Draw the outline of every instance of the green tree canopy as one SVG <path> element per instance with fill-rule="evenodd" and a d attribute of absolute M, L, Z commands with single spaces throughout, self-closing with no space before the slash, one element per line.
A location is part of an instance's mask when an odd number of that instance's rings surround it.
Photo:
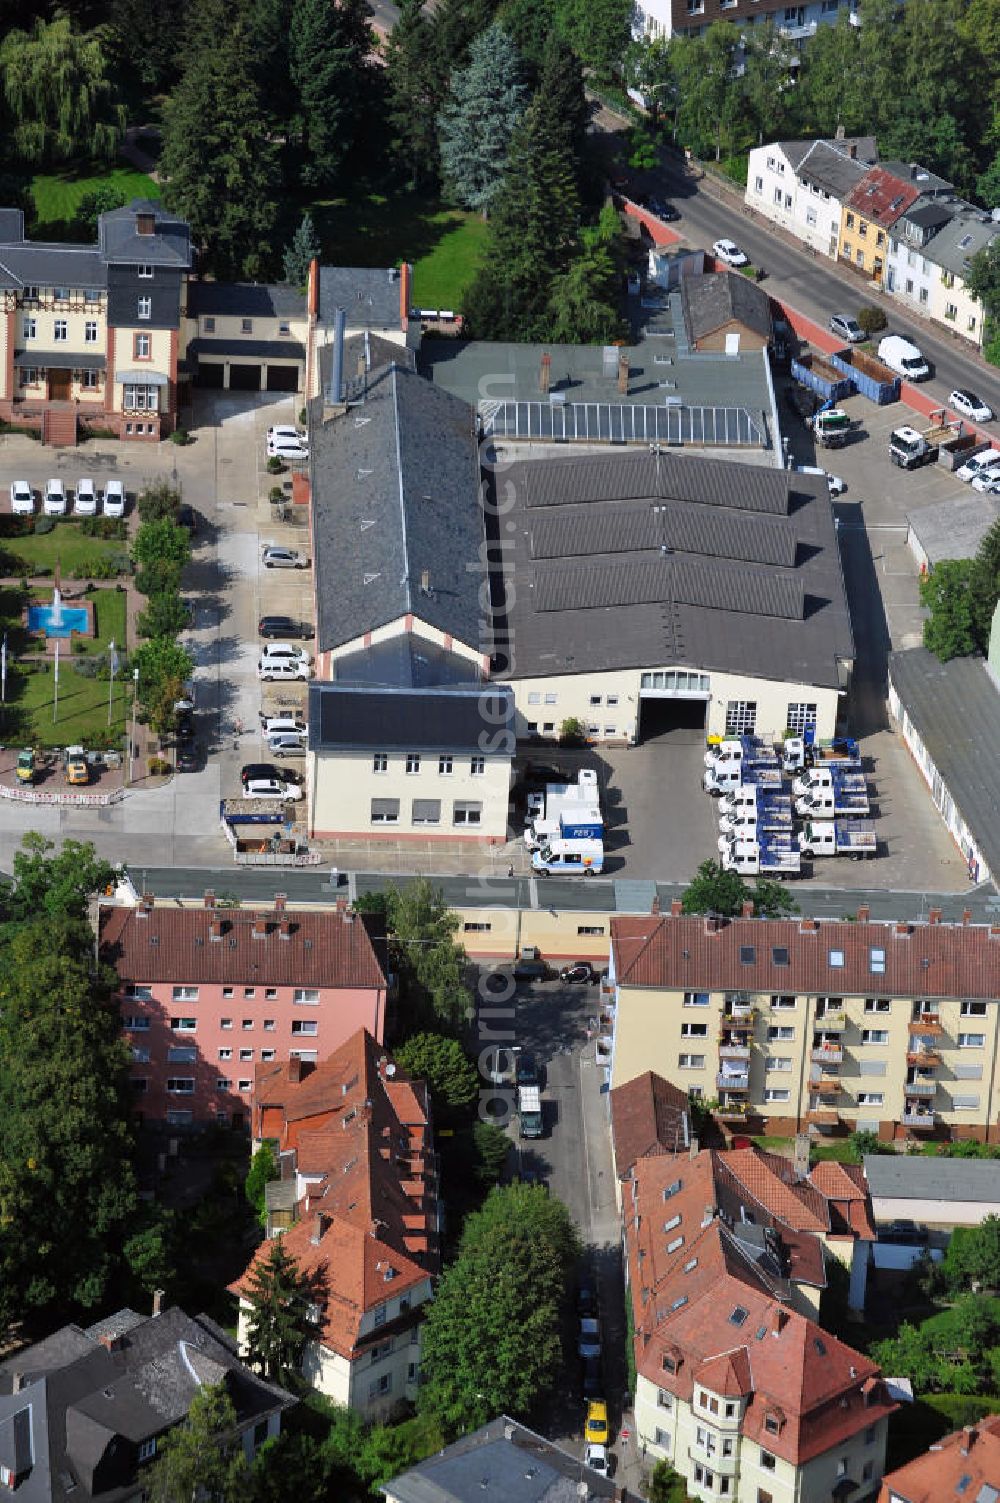
<path fill-rule="evenodd" d="M 399 17 L 385 46 L 385 69 L 388 93 L 388 113 L 394 159 L 404 167 L 411 188 L 436 180 L 438 167 L 436 122 L 443 96 L 442 75 L 438 65 L 433 26 L 424 9 L 423 0 L 402 0 Z"/>
<path fill-rule="evenodd" d="M 322 247 L 312 217 L 307 211 L 303 216 L 290 243 L 284 253 L 284 273 L 286 282 L 294 286 L 305 287 L 307 283 L 311 262 L 320 256 Z"/>
<path fill-rule="evenodd" d="M 564 1366 L 561 1333 L 579 1243 L 567 1209 L 538 1186 L 515 1185 L 493 1190 L 482 1210 L 467 1218 L 457 1259 L 444 1272 L 424 1326 L 422 1410 L 438 1419 L 447 1435 L 477 1427 L 498 1412 L 524 1417 L 556 1385 Z"/>
<path fill-rule="evenodd" d="M 56 918 L 64 916 L 81 920 L 86 920 L 91 899 L 113 887 L 117 871 L 106 859 L 98 858 L 92 843 L 66 839 L 57 852 L 53 842 L 34 831 L 22 837 L 21 849 L 14 853 L 11 878 L 0 884 L 0 911 L 5 919 L 21 922 L 37 919 L 44 915 Z"/>
<path fill-rule="evenodd" d="M 76 209 L 76 221 L 82 236 L 97 239 L 98 221 L 102 214 L 122 207 L 127 201 L 127 196 L 124 190 L 112 183 L 106 183 L 82 196 Z"/>
<path fill-rule="evenodd" d="M 183 569 L 190 559 L 191 547 L 189 532 L 169 516 L 161 516 L 156 520 L 142 521 L 135 534 L 131 550 L 133 559 L 140 568 L 173 576 L 178 581 Z"/>
<path fill-rule="evenodd" d="M 431 1095 L 435 1117 L 444 1120 L 451 1114 L 469 1107 L 478 1095 L 479 1081 L 475 1068 L 457 1039 L 439 1034 L 424 1032 L 410 1037 L 394 1048 L 394 1059 L 411 1078 L 426 1081 Z"/>
<path fill-rule="evenodd" d="M 620 71 L 630 41 L 633 6 L 630 0 L 559 0 L 555 10 L 556 23 L 561 33 L 585 65 L 592 70 L 598 79 L 608 81 Z"/>
<path fill-rule="evenodd" d="M 302 144 L 301 180 L 307 187 L 329 191 L 337 186 L 362 113 L 371 73 L 369 57 L 374 45 L 367 0 L 339 0 L 335 6 L 328 0 L 294 0 L 289 37 L 291 79 L 297 92 Z"/>
<path fill-rule="evenodd" d="M 0 73 L 15 157 L 35 165 L 78 158 L 110 161 L 115 155 L 125 130 L 125 109 L 120 103 L 107 60 L 102 32 L 77 32 L 69 15 L 58 10 L 51 21 L 37 19 L 31 31 L 11 29 L 0 43 Z"/>
<path fill-rule="evenodd" d="M 986 1289 L 1000 1289 L 1000 1217 L 990 1215 L 978 1226 L 956 1228 L 950 1241 L 940 1270 L 946 1286 L 951 1293 L 971 1293 L 974 1285 Z"/>
<path fill-rule="evenodd" d="M 446 189 L 460 204 L 487 213 L 502 185 L 513 132 L 525 109 L 527 91 L 522 79 L 523 65 L 515 47 L 503 26 L 496 22 L 471 44 L 468 66 L 452 73 L 449 96 L 439 118 L 440 155 Z"/>
<path fill-rule="evenodd" d="M 919 588 L 921 603 L 929 609 L 930 615 L 923 624 L 923 641 L 928 650 L 943 661 L 973 653 L 978 646 L 971 583 L 974 564 L 971 560 L 946 559 L 937 564 L 932 571 L 921 578 Z"/>
<path fill-rule="evenodd" d="M 271 1145 L 266 1142 L 260 1145 L 253 1155 L 244 1185 L 244 1191 L 247 1202 L 254 1208 L 261 1226 L 266 1226 L 265 1186 L 279 1177 L 279 1169 Z"/>
<path fill-rule="evenodd" d="M 411 1023 L 425 1026 L 437 1021 L 454 1027 L 461 1021 L 472 1002 L 464 974 L 466 959 L 464 948 L 453 939 L 459 925 L 458 917 L 447 907 L 440 891 L 421 877 L 403 889 L 389 888 L 386 892 L 386 925 Z"/>
<path fill-rule="evenodd" d="M 709 859 L 700 864 L 695 876 L 683 894 L 683 911 L 687 914 L 707 914 L 725 917 L 739 917 L 745 902 L 753 902 L 755 916 L 777 917 L 797 910 L 797 906 L 783 884 L 775 879 L 758 878 L 752 887 L 737 873 L 725 870 L 719 862 Z"/>
<path fill-rule="evenodd" d="M 279 1236 L 271 1240 L 266 1256 L 255 1263 L 247 1281 L 246 1296 L 251 1305 L 247 1328 L 248 1353 L 252 1365 L 272 1382 L 286 1384 L 298 1372 L 309 1332 L 310 1287 L 295 1261 L 284 1248 L 283 1239 Z"/>
<path fill-rule="evenodd" d="M 166 518 L 176 521 L 176 515 L 181 503 L 181 492 L 165 478 L 150 481 L 137 496 L 137 509 L 141 522 L 151 522 Z"/>
<path fill-rule="evenodd" d="M 200 1498 L 212 1498 L 214 1503 L 245 1503 L 249 1489 L 248 1467 L 242 1446 L 234 1439 L 237 1422 L 236 1410 L 223 1384 L 200 1388 L 192 1400 L 186 1420 L 169 1431 L 159 1440 L 156 1459 L 143 1476 L 144 1491 L 149 1503 L 191 1503 Z"/>

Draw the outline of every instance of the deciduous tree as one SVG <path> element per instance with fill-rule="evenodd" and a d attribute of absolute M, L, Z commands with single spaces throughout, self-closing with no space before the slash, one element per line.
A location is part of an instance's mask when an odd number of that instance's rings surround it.
<path fill-rule="evenodd" d="M 67 839 L 56 852 L 55 844 L 35 831 L 23 836 L 21 847 L 13 856 L 11 878 L 0 883 L 0 912 L 5 920 L 20 922 L 34 920 L 42 916 L 86 919 L 91 898 L 108 890 L 114 882 L 116 873 L 112 864 L 97 856 L 92 843 Z"/>
<path fill-rule="evenodd" d="M 428 1024 L 435 1020 L 453 1026 L 460 1022 L 472 1000 L 464 978 L 465 950 L 453 940 L 460 921 L 445 903 L 440 892 L 425 879 L 419 879 L 403 889 L 390 888 L 387 892 L 387 927 L 411 1020 Z"/>
<path fill-rule="evenodd" d="M 734 917 L 740 914 L 745 902 L 753 901 L 755 915 L 773 917 L 796 911 L 797 906 L 785 887 L 774 879 L 758 878 L 752 888 L 737 872 L 725 870 L 719 862 L 709 859 L 699 865 L 696 875 L 683 894 L 683 911 L 688 914 L 709 914 L 724 917 Z"/>
<path fill-rule="evenodd" d="M 609 80 L 620 71 L 630 41 L 633 5 L 630 0 L 559 0 L 556 10 L 556 20 L 560 31 L 586 66 L 601 80 Z"/>
<path fill-rule="evenodd" d="M 278 1167 L 271 1145 L 265 1142 L 261 1144 L 253 1155 L 244 1185 L 245 1198 L 253 1206 L 262 1227 L 266 1224 L 265 1188 L 267 1184 L 279 1177 Z"/>
<path fill-rule="evenodd" d="M 431 1095 L 435 1116 L 443 1119 L 449 1114 L 469 1107 L 476 1098 L 479 1086 L 476 1070 L 457 1039 L 439 1034 L 426 1032 L 412 1035 L 395 1048 L 394 1056 L 398 1064 L 411 1078 L 426 1081 Z"/>
<path fill-rule="evenodd" d="M 51 21 L 38 19 L 31 31 L 10 30 L 0 43 L 0 77 L 9 114 L 8 127 L 16 156 L 26 162 L 39 164 L 76 158 L 111 161 L 117 151 L 125 129 L 125 114 L 109 69 L 102 33 L 76 31 L 68 14 L 57 12 Z"/>
<path fill-rule="evenodd" d="M 503 181 L 512 135 L 525 109 L 527 92 L 522 77 L 522 62 L 505 29 L 496 22 L 471 44 L 468 66 L 453 73 L 448 97 L 438 121 L 442 170 L 447 191 L 463 206 L 487 213 Z"/>
<path fill-rule="evenodd" d="M 973 653 L 977 646 L 975 617 L 970 586 L 973 561 L 952 559 L 940 561 L 920 582 L 920 600 L 931 612 L 923 627 L 923 643 L 941 661 Z"/>

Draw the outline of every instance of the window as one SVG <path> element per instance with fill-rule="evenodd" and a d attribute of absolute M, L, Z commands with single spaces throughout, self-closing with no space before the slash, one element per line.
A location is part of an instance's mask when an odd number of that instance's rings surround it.
<path fill-rule="evenodd" d="M 678 1058 L 678 1062 L 679 1068 L 686 1069 L 704 1069 L 705 1065 L 705 1054 L 681 1053 Z"/>
<path fill-rule="evenodd" d="M 603 702 L 603 696 L 599 694 L 595 695 L 589 695 L 589 703 L 591 707 L 601 706 Z"/>
<path fill-rule="evenodd" d="M 736 1417 L 737 1406 L 734 1402 L 726 1402 L 724 1408 L 725 1418 L 730 1419 Z M 732 1455 L 734 1446 L 731 1438 L 726 1438 L 723 1443 L 723 1455 Z"/>
<path fill-rule="evenodd" d="M 980 1099 L 978 1095 L 962 1095 L 953 1093 L 951 1100 L 953 1109 L 958 1110 L 971 1110 L 978 1109 Z"/>
<path fill-rule="evenodd" d="M 439 756 L 439 775 L 446 776 L 452 775 L 453 770 L 453 757 L 449 754 L 443 754 Z"/>
<path fill-rule="evenodd" d="M 151 1459 L 155 1454 L 156 1450 L 156 1440 L 155 1437 L 143 1440 L 139 1443 L 138 1452 L 138 1460 L 141 1462 Z"/>
<path fill-rule="evenodd" d="M 844 246 L 844 254 L 846 259 L 850 261 L 852 254 L 852 247 L 850 243 L 845 241 Z"/>
<path fill-rule="evenodd" d="M 419 753 L 412 752 L 407 754 L 406 759 L 406 773 L 410 775 L 418 774 L 420 772 L 421 760 Z"/>
<path fill-rule="evenodd" d="M 792 1061 L 790 1057 L 784 1057 L 768 1056 L 765 1065 L 766 1072 L 786 1072 L 791 1070 L 792 1065 Z"/>
<path fill-rule="evenodd" d="M 884 1104 L 884 1093 L 880 1092 L 866 1091 L 859 1091 L 857 1095 L 857 1103 L 859 1106 L 880 1107 Z"/>
<path fill-rule="evenodd" d="M 222 1030 L 231 1030 L 233 1027 L 233 1019 L 230 1017 L 224 1017 L 220 1019 L 220 1026 Z"/>
<path fill-rule="evenodd" d="M 232 1047 L 222 1047 L 218 1049 L 218 1058 L 223 1061 L 232 1059 Z"/>
<path fill-rule="evenodd" d="M 265 990 L 265 1000 L 277 1000 L 278 996 L 278 989 L 275 987 L 267 987 Z"/>
<path fill-rule="evenodd" d="M 762 1469 L 773 1471 L 776 1469 L 776 1456 L 763 1448 L 760 1448 L 760 1465 Z"/>
<path fill-rule="evenodd" d="M 168 1109 L 166 1113 L 166 1121 L 168 1125 L 177 1126 L 186 1126 L 190 1125 L 193 1119 L 193 1114 L 191 1110 L 187 1109 Z"/>
<path fill-rule="evenodd" d="M 866 1428 L 864 1436 L 864 1444 L 871 1445 L 875 1443 L 877 1434 L 877 1425 L 872 1424 Z"/>
<path fill-rule="evenodd" d="M 544 703 L 547 705 L 555 705 L 558 701 L 558 696 L 556 692 L 548 691 L 544 695 Z"/>
<path fill-rule="evenodd" d="M 961 1003 L 960 1013 L 962 1017 L 985 1017 L 987 1014 L 987 1005 L 985 1001 L 967 1001 Z"/>
<path fill-rule="evenodd" d="M 776 1104 L 787 1103 L 790 1099 L 790 1092 L 788 1088 L 765 1088 L 763 1094 L 765 1104 Z"/>
<path fill-rule="evenodd" d="M 684 1006 L 689 1007 L 707 1007 L 709 1004 L 709 994 L 706 992 L 686 992 L 684 995 Z"/>
<path fill-rule="evenodd" d="M 379 774 L 388 772 L 388 757 L 386 753 L 382 752 L 376 752 L 373 756 L 373 772 Z"/>
<path fill-rule="evenodd" d="M 194 1077 L 168 1077 L 166 1084 L 166 1089 L 169 1094 L 194 1094 Z"/>
<path fill-rule="evenodd" d="M 664 1354 L 662 1361 L 663 1370 L 671 1374 L 676 1373 L 676 1360 L 671 1354 Z"/>
<path fill-rule="evenodd" d="M 883 1045 L 888 1044 L 889 1040 L 888 1030 L 866 1028 L 862 1030 L 861 1038 L 862 1044 L 866 1044 Z"/>
<path fill-rule="evenodd" d="M 841 1456 L 837 1462 L 837 1478 L 846 1476 L 848 1468 L 848 1458 L 845 1456 Z"/>
<path fill-rule="evenodd" d="M 605 933 L 605 926 L 601 925 L 577 925 L 577 932 L 578 936 L 603 936 Z"/>
<path fill-rule="evenodd" d="M 665 1233 L 672 1230 L 681 1224 L 682 1216 L 678 1213 L 663 1223 L 663 1230 Z"/>
<path fill-rule="evenodd" d="M 528 695 L 528 704 L 541 704 L 541 696 L 539 691 L 530 691 Z"/>
<path fill-rule="evenodd" d="M 146 264 L 140 264 L 137 269 L 139 279 L 152 279 L 154 274 L 154 269 L 152 265 Z"/>
<path fill-rule="evenodd" d="M 662 1196 L 665 1202 L 681 1191 L 683 1181 L 679 1179 L 674 1181 L 663 1190 Z"/>
<path fill-rule="evenodd" d="M 215 318 L 210 316 L 203 317 L 203 332 L 207 334 L 214 334 L 215 330 Z"/>
<path fill-rule="evenodd" d="M 254 1052 L 253 1048 L 241 1048 L 239 1052 L 239 1059 L 243 1062 L 248 1062 L 253 1060 L 254 1056 Z"/>
<path fill-rule="evenodd" d="M 296 1019 L 292 1021 L 291 1030 L 293 1036 L 316 1036 L 318 1032 L 318 1023 L 314 1020 L 308 1020 Z"/>
<path fill-rule="evenodd" d="M 778 1042 L 782 1041 L 786 1042 L 794 1040 L 795 1035 L 795 1031 L 793 1027 L 785 1025 L 770 1025 L 767 1030 L 767 1042 Z"/>
<path fill-rule="evenodd" d="M 133 1061 L 137 1063 L 149 1063 L 150 1057 L 150 1051 L 148 1047 L 140 1046 L 132 1046 L 131 1053 Z"/>
<path fill-rule="evenodd" d="M 145 1094 L 148 1090 L 148 1079 L 144 1077 L 131 1077 L 129 1083 L 132 1091 L 138 1094 Z"/>
<path fill-rule="evenodd" d="M 123 399 L 125 408 L 129 410 L 142 411 L 158 411 L 158 387 L 150 385 L 126 384 L 123 389 Z M 141 356 L 137 353 L 136 358 L 149 358 Z M 138 339 L 146 336 L 137 336 Z"/>
<path fill-rule="evenodd" d="M 392 824 L 398 823 L 399 818 L 400 802 L 399 798 L 378 799 L 371 799 L 371 816 L 371 823 Z"/>
<path fill-rule="evenodd" d="M 740 947 L 740 963 L 743 965 L 751 965 L 755 964 L 756 955 L 755 946 L 744 945 Z"/>
<path fill-rule="evenodd" d="M 196 1063 L 198 1055 L 197 1048 L 192 1046 L 170 1046 L 168 1050 L 168 1062 L 175 1063 Z"/>
<path fill-rule="evenodd" d="M 253 332 L 253 324 L 252 319 L 246 318 L 241 319 L 241 332 L 244 334 L 249 334 Z"/>
<path fill-rule="evenodd" d="M 93 390 L 99 386 L 98 372 L 94 370 L 87 370 L 82 373 L 82 385 L 84 389 Z"/>
<path fill-rule="evenodd" d="M 238 1081 L 238 1090 L 242 1092 L 249 1091 L 252 1085 L 252 1081 L 247 1078 L 243 1078 Z"/>
<path fill-rule="evenodd" d="M 615 725 L 604 725 L 604 737 L 613 737 L 617 735 L 617 729 Z"/>
<path fill-rule="evenodd" d="M 54 338 L 56 342 L 66 342 L 68 338 L 68 327 L 67 320 L 63 319 L 56 319 L 54 323 Z"/>
<path fill-rule="evenodd" d="M 783 192 L 779 185 L 774 190 L 774 202 L 779 208 L 782 204 L 783 198 Z"/>
<path fill-rule="evenodd" d="M 477 802 L 455 802 L 453 809 L 453 825 L 480 825 L 482 816 L 482 804 Z"/>
<path fill-rule="evenodd" d="M 413 799 L 411 809 L 411 822 L 415 825 L 436 825 L 440 823 L 441 811 L 441 801 L 436 799 Z"/>
<path fill-rule="evenodd" d="M 176 1032 L 195 1031 L 197 1025 L 195 1017 L 179 1017 L 171 1019 L 170 1025 L 172 1030 Z"/>
<path fill-rule="evenodd" d="M 706 1427 L 698 1425 L 696 1429 L 696 1440 L 699 1447 L 711 1454 L 715 1454 L 716 1444 L 716 1438 L 713 1432 Z M 705 1395 L 701 1395 L 701 1400 L 704 1405 Z M 716 1400 L 716 1406 L 715 1413 L 718 1407 Z"/>
<path fill-rule="evenodd" d="M 944 316 L 950 321 L 955 321 L 957 318 L 957 305 L 949 301 L 946 305 Z"/>
<path fill-rule="evenodd" d="M 492 930 L 492 924 L 487 921 L 482 922 L 470 921 L 463 922 L 463 932 L 468 933 L 490 933 Z"/>
<path fill-rule="evenodd" d="M 290 322 L 282 319 L 279 323 L 279 336 L 286 336 L 290 335 Z"/>
<path fill-rule="evenodd" d="M 772 1010 L 794 1010 L 797 1000 L 795 995 L 772 995 L 770 999 L 770 1006 Z M 784 959 L 778 960 L 778 951 L 773 951 L 773 960 L 775 964 L 788 964 L 788 952 L 783 950 Z"/>
<path fill-rule="evenodd" d="M 985 1033 L 964 1033 L 960 1032 L 958 1035 L 958 1048 L 982 1048 L 985 1043 Z"/>
<path fill-rule="evenodd" d="M 35 368 L 23 367 L 20 374 L 20 381 L 22 386 L 30 386 L 36 384 L 39 380 L 39 373 Z"/>
<path fill-rule="evenodd" d="M 151 358 L 151 345 L 150 336 L 143 334 L 136 334 L 134 337 L 134 345 L 133 354 L 135 359 L 147 359 Z"/>
<path fill-rule="evenodd" d="M 196 986 L 179 985 L 172 988 L 172 997 L 174 1001 L 197 1001 L 199 996 L 199 988 Z"/>
<path fill-rule="evenodd" d="M 244 999 L 254 999 L 256 994 L 256 988 L 252 986 L 243 987 L 243 995 Z"/>
<path fill-rule="evenodd" d="M 619 696 L 616 694 L 608 694 L 605 699 L 606 707 L 616 707 L 619 702 Z"/>
<path fill-rule="evenodd" d="M 264 1031 L 272 1032 L 276 1030 L 276 1021 L 273 1019 L 264 1019 L 263 1026 Z"/>
<path fill-rule="evenodd" d="M 137 315 L 139 319 L 144 320 L 150 319 L 152 310 L 151 298 L 147 296 L 140 296 L 137 301 Z"/>
<path fill-rule="evenodd" d="M 252 1031 L 254 1026 L 253 1019 L 247 1018 L 242 1019 L 241 1027 L 242 1031 Z"/>
<path fill-rule="evenodd" d="M 763 179 L 760 175 L 755 178 L 755 190 L 759 195 L 763 190 Z"/>
<path fill-rule="evenodd" d="M 470 760 L 470 775 L 475 776 L 482 776 L 485 772 L 485 756 L 473 756 Z"/>
<path fill-rule="evenodd" d="M 873 974 L 884 974 L 885 970 L 885 948 L 877 947 L 870 948 L 870 968 Z"/>
<path fill-rule="evenodd" d="M 276 1056 L 276 1050 L 272 1048 L 270 1049 L 261 1049 L 261 1060 L 265 1062 L 269 1062 L 274 1060 Z"/>
<path fill-rule="evenodd" d="M 817 724 L 817 717 L 818 711 L 816 703 L 798 702 L 788 702 L 786 721 L 788 730 L 794 735 L 802 737 L 807 729 L 815 731 Z"/>
<path fill-rule="evenodd" d="M 927 304 L 929 295 L 927 287 L 921 287 L 919 291 L 919 302 L 922 304 Z"/>
<path fill-rule="evenodd" d="M 676 1238 L 671 1240 L 667 1244 L 666 1250 L 668 1254 L 672 1253 L 680 1249 L 683 1245 L 685 1239 L 682 1234 Z"/>
<path fill-rule="evenodd" d="M 843 968 L 845 963 L 843 951 L 838 949 L 830 949 L 828 953 L 828 962 L 831 968 Z"/>
<path fill-rule="evenodd" d="M 727 705 L 725 729 L 727 736 L 751 735 L 755 733 L 756 725 L 757 701 L 729 701 Z"/>
<path fill-rule="evenodd" d="M 672 1395 L 667 1391 L 658 1388 L 657 1395 L 657 1406 L 668 1412 L 672 1412 L 674 1407 L 674 1400 Z"/>
<path fill-rule="evenodd" d="M 780 1431 L 780 1423 L 776 1415 L 772 1414 L 768 1414 L 765 1418 L 765 1429 L 768 1434 L 778 1434 Z"/>
<path fill-rule="evenodd" d="M 867 1482 L 872 1480 L 874 1476 L 874 1462 L 870 1460 L 863 1462 L 862 1476 L 863 1481 Z"/>
<path fill-rule="evenodd" d="M 297 1005 L 318 1005 L 320 998 L 320 993 L 318 988 L 294 988 L 292 995 L 293 1003 Z"/>
<path fill-rule="evenodd" d="M 36 338 L 37 330 L 37 323 L 35 318 L 31 317 L 27 317 L 23 319 L 22 329 L 24 340 L 31 340 Z"/>
<path fill-rule="evenodd" d="M 681 1036 L 685 1038 L 694 1037 L 703 1038 L 707 1037 L 708 1027 L 707 1023 L 683 1022 L 681 1030 Z"/>
<path fill-rule="evenodd" d="M 714 1487 L 714 1475 L 712 1471 L 697 1462 L 694 1467 L 695 1482 L 710 1490 Z"/>
<path fill-rule="evenodd" d="M 865 1014 L 888 1014 L 891 1010 L 891 1004 L 890 999 L 882 998 L 865 998 L 864 1008 Z"/>

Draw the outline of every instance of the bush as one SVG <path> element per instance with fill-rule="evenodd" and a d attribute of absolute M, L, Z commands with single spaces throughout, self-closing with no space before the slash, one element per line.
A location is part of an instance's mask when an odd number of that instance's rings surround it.
<path fill-rule="evenodd" d="M 170 436 L 171 442 L 179 446 L 186 446 L 190 441 L 190 437 L 188 431 L 182 427 L 176 427 Z"/>
<path fill-rule="evenodd" d="M 87 643 L 79 639 L 72 640 L 71 650 L 74 655 L 80 656 L 87 654 Z"/>
<path fill-rule="evenodd" d="M 274 503 L 283 502 L 285 495 L 282 486 L 272 486 L 269 492 L 269 498 L 270 502 Z"/>
<path fill-rule="evenodd" d="M 307 409 L 304 407 L 299 411 L 298 422 L 300 426 L 305 427 L 307 423 Z"/>
<path fill-rule="evenodd" d="M 167 759 L 159 756 L 151 756 L 148 762 L 148 771 L 151 776 L 164 776 L 170 773 L 172 769 L 171 764 Z"/>
<path fill-rule="evenodd" d="M 35 535 L 40 536 L 49 534 L 55 529 L 56 523 L 54 518 L 42 515 L 35 518 L 33 526 L 33 531 Z"/>
<path fill-rule="evenodd" d="M 865 305 L 858 310 L 857 319 L 859 324 L 866 335 L 870 337 L 886 328 L 888 323 L 887 315 L 881 308 Z"/>
<path fill-rule="evenodd" d="M 285 472 L 285 466 L 282 460 L 277 456 L 272 456 L 267 460 L 266 469 L 269 474 L 280 474 Z"/>
<path fill-rule="evenodd" d="M 137 510 L 142 522 L 155 521 L 165 517 L 174 518 L 181 501 L 181 493 L 164 478 L 150 483 L 137 497 Z"/>
<path fill-rule="evenodd" d="M 561 745 L 574 747 L 584 745 L 586 741 L 586 727 L 582 721 L 574 717 L 569 717 L 562 722 L 559 733 L 559 741 Z"/>
<path fill-rule="evenodd" d="M 124 519 L 104 516 L 84 517 L 79 524 L 80 531 L 83 535 L 108 540 L 125 540 L 128 534 L 127 525 Z"/>

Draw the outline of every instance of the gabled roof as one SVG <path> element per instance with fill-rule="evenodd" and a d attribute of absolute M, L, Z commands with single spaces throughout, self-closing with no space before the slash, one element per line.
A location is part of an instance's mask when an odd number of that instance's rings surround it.
<path fill-rule="evenodd" d="M 928 260 L 963 279 L 968 273 L 970 261 L 976 254 L 990 245 L 1000 234 L 1000 224 L 985 212 L 964 207 L 937 233 L 922 252 Z"/>
<path fill-rule="evenodd" d="M 787 919 L 711 919 L 671 915 L 613 918 L 610 930 L 618 985 L 669 989 L 744 990 L 763 993 L 905 997 L 996 997 L 1000 988 L 1000 931 L 973 925 L 853 923 Z M 954 722 L 968 736 L 968 719 L 956 711 Z"/>
<path fill-rule="evenodd" d="M 18 244 L 0 244 L 0 287 L 19 290 L 29 286 L 47 287 L 60 286 L 76 289 L 101 289 L 107 286 L 107 266 L 97 249 L 93 246 L 38 242 L 25 242 Z"/>
<path fill-rule="evenodd" d="M 612 1136 L 616 1173 L 621 1180 L 628 1176 L 637 1160 L 653 1154 L 674 1154 L 686 1151 L 690 1140 L 689 1103 L 687 1093 L 654 1072 L 648 1071 L 613 1089 L 610 1095 Z"/>
<path fill-rule="evenodd" d="M 410 614 L 473 648 L 480 643 L 485 625 L 479 590 L 486 572 L 481 560 L 483 531 L 475 419 L 471 407 L 408 370 L 393 365 L 370 376 L 363 399 L 341 415 L 321 421 L 322 402 L 317 398 L 311 429 L 312 515 L 318 612 L 317 648 L 329 651 Z"/>
<path fill-rule="evenodd" d="M 889 229 L 896 221 L 921 195 L 921 189 L 916 182 L 905 180 L 894 175 L 882 165 L 871 168 L 847 196 L 845 205 L 867 219 L 875 222 Z"/>
<path fill-rule="evenodd" d="M 168 210 L 161 201 L 135 199 L 127 206 L 100 214 L 98 226 L 98 239 L 101 256 L 108 264 L 123 265 L 151 264 L 186 270 L 193 264 L 188 224 Z M 155 234 L 138 234 L 137 222 L 140 215 L 153 215 L 155 222 Z"/>
<path fill-rule="evenodd" d="M 996 1205 L 1000 1200 L 1000 1163 L 989 1160 L 966 1160 L 918 1155 L 877 1155 L 864 1157 L 864 1169 L 872 1196 L 882 1199 L 904 1199 L 954 1201 Z"/>
<path fill-rule="evenodd" d="M 961 1430 L 947 1435 L 905 1466 L 885 1475 L 878 1503 L 889 1503 L 896 1498 L 905 1503 L 997 1503 L 1000 1498 L 1000 1415 L 990 1415 Z"/>
<path fill-rule="evenodd" d="M 877 150 L 874 138 L 864 137 L 842 141 L 814 141 L 795 169 L 797 177 L 805 183 L 814 185 L 837 200 L 843 200 L 864 177 L 870 165 L 877 162 Z"/>
<path fill-rule="evenodd" d="M 769 296 L 746 277 L 732 272 L 723 272 L 683 277 L 680 286 L 684 319 L 689 341 L 693 346 L 728 323 L 737 322 L 766 341 L 770 340 L 772 333 L 772 321 Z"/>
<path fill-rule="evenodd" d="M 368 647 L 346 653 L 334 660 L 333 668 L 335 684 L 421 689 L 447 686 L 468 687 L 481 683 L 482 665 L 468 656 L 448 649 L 415 631 L 411 631 L 384 638 Z"/>

